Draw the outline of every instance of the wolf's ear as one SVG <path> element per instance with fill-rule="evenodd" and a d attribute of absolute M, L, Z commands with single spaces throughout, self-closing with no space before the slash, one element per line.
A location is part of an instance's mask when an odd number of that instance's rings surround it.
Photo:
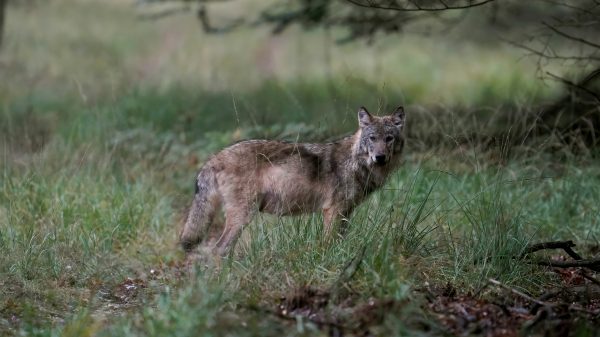
<path fill-rule="evenodd" d="M 404 127 L 405 121 L 405 114 L 403 106 L 399 106 L 391 115 L 393 124 L 397 127 L 400 128 Z"/>
<path fill-rule="evenodd" d="M 372 122 L 372 118 L 371 114 L 367 111 L 365 107 L 361 107 L 358 111 L 358 117 L 359 125 L 360 127 L 364 127 L 370 125 Z"/>

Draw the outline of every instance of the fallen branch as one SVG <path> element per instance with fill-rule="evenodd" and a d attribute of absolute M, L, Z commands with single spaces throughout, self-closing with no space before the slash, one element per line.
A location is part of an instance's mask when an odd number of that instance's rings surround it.
<path fill-rule="evenodd" d="M 546 261 L 538 260 L 532 262 L 539 265 L 561 268 L 580 267 L 588 268 L 594 271 L 600 272 L 600 258 L 596 259 L 584 259 L 571 248 L 577 246 L 570 240 L 566 241 L 556 241 L 539 243 L 528 246 L 520 256 L 521 259 L 534 252 L 547 249 L 561 249 L 576 261 L 560 261 L 552 260 Z"/>
<path fill-rule="evenodd" d="M 534 318 L 524 322 L 522 328 L 527 332 L 526 335 L 529 335 L 529 331 L 535 327 L 538 324 L 549 316 L 549 314 L 548 310 L 539 310 L 541 311 L 537 311 L 534 317 Z"/>
<path fill-rule="evenodd" d="M 569 261 L 562 261 L 550 260 L 546 261 L 542 260 L 535 261 L 533 262 L 539 265 L 561 268 L 582 267 L 589 268 L 593 270 L 600 269 L 600 259 L 581 259 L 583 260 Z"/>
<path fill-rule="evenodd" d="M 546 300 L 547 301 L 556 297 L 565 291 L 563 290 L 565 289 L 558 289 L 560 290 L 556 290 L 548 292 L 547 292 L 540 296 L 537 300 L 544 304 Z M 540 314 L 539 310 L 542 305 L 536 303 L 531 307 L 530 312 L 531 314 L 535 314 L 539 315 Z"/>
<path fill-rule="evenodd" d="M 519 296 L 533 303 L 537 304 L 541 306 L 547 307 L 556 306 L 553 304 L 541 301 L 530 296 L 516 289 L 509 287 L 494 279 L 489 279 L 489 282 L 497 286 L 509 291 L 514 294 Z"/>
<path fill-rule="evenodd" d="M 576 260 L 580 260 L 583 258 L 571 249 L 576 246 L 571 239 L 567 241 L 556 241 L 533 244 L 527 247 L 521 255 L 521 258 L 523 258 L 527 255 L 534 252 L 541 250 L 550 249 L 562 249 L 573 258 Z"/>
<path fill-rule="evenodd" d="M 559 291 L 548 293 L 538 299 L 536 299 L 516 289 L 509 287 L 494 279 L 489 279 L 490 283 L 504 289 L 533 303 L 530 313 L 536 313 L 536 317 L 525 324 L 523 328 L 531 328 L 549 315 L 554 313 L 551 309 L 565 308 L 569 311 L 581 312 L 592 316 L 596 318 L 600 315 L 600 310 L 589 310 L 581 306 L 574 303 L 568 303 L 564 302 L 560 303 L 550 303 L 539 299 L 548 299 L 554 297 L 564 291 L 573 290 L 567 288 L 561 291 Z M 588 287 L 576 287 L 576 291 L 593 291 L 593 289 Z M 543 311 L 538 311 L 542 307 Z"/>
<path fill-rule="evenodd" d="M 581 273 L 583 277 L 589 280 L 593 283 L 599 286 L 600 286 L 600 280 L 597 279 L 588 274 L 585 270 L 581 270 Z"/>
<path fill-rule="evenodd" d="M 559 303 L 563 303 L 563 305 L 568 307 L 569 310 L 576 311 L 585 312 L 579 309 L 587 310 L 580 307 L 573 306 L 573 303 L 569 304 L 570 300 L 565 300 L 565 296 L 585 296 L 590 300 L 600 299 L 600 287 L 594 286 L 575 286 L 573 287 L 566 287 L 549 291 L 542 295 L 537 300 L 542 303 L 548 303 L 547 301 L 555 298 L 560 296 Z M 530 312 L 532 314 L 538 313 L 538 311 L 542 305 L 536 303 L 531 307 Z M 597 314 L 596 312 L 586 312 L 588 313 Z"/>

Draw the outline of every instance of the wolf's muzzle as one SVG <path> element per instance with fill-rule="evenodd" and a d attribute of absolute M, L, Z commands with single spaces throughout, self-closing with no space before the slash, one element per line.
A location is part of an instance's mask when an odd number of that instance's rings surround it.
<path fill-rule="evenodd" d="M 375 163 L 380 166 L 382 166 L 386 164 L 386 156 L 384 155 L 376 155 L 375 158 Z"/>

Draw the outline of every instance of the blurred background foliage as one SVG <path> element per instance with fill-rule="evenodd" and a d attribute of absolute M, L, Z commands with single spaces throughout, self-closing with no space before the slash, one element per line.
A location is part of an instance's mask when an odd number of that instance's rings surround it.
<path fill-rule="evenodd" d="M 557 130 L 565 143 L 581 141 L 592 148 L 596 143 L 597 109 L 598 48 L 596 41 L 598 6 L 594 1 L 451 1 L 283 1 L 140 1 L 135 4 L 121 1 L 42 1 L 6 1 L 1 4 L 9 9 L 0 59 L 3 133 L 26 134 L 29 147 L 39 146 L 53 129 L 66 129 L 65 120 L 84 118 L 105 101 L 128 110 L 125 128 L 151 122 L 155 128 L 202 133 L 202 125 L 218 131 L 243 126 L 258 127 L 286 122 L 326 125 L 330 135 L 354 129 L 354 110 L 362 104 L 380 112 L 398 104 L 411 105 L 416 121 L 427 120 L 427 130 L 413 130 L 416 140 L 436 146 L 445 136 L 456 137 L 503 137 L 505 131 L 512 128 L 518 143 L 531 132 L 547 135 Z M 443 123 L 443 129 L 430 126 Z M 41 115 L 35 109 L 48 110 Z"/>

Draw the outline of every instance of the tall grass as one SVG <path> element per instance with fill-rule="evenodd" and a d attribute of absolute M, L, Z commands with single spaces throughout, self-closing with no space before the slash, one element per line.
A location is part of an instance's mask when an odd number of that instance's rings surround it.
<path fill-rule="evenodd" d="M 262 317 L 239 309 L 256 303 L 271 308 L 289 291 L 306 285 L 324 289 L 351 289 L 364 300 L 370 297 L 412 300 L 411 290 L 424 282 L 443 284 L 448 281 L 476 291 L 491 277 L 535 292 L 539 285 L 549 281 L 536 267 L 521 264 L 511 258 L 519 254 L 527 243 L 545 239 L 578 239 L 593 243 L 598 237 L 593 225 L 598 203 L 594 203 L 597 177 L 593 168 L 566 167 L 560 176 L 533 175 L 534 170 L 516 163 L 503 169 L 489 168 L 455 171 L 451 175 L 434 170 L 437 161 L 423 161 L 413 154 L 406 159 L 407 163 L 385 188 L 368 199 L 353 215 L 346 238 L 330 245 L 324 243 L 321 235 L 322 220 L 320 215 L 285 218 L 258 216 L 246 229 L 233 254 L 225 260 L 219 272 L 199 266 L 199 276 L 180 279 L 169 265 L 182 257 L 176 246 L 177 220 L 181 208 L 189 202 L 192 190 L 188 172 L 195 172 L 192 164 L 175 160 L 181 148 L 190 147 L 176 138 L 162 156 L 141 155 L 132 161 L 141 146 L 152 146 L 148 139 L 133 137 L 115 147 L 96 146 L 64 147 L 58 141 L 47 146 L 26 165 L 16 162 L 5 165 L 0 196 L 0 265 L 4 281 L 12 285 L 3 292 L 3 298 L 17 301 L 16 293 L 26 294 L 13 311 L 21 317 L 31 316 L 23 329 L 50 324 L 47 312 L 54 312 L 70 322 L 89 315 L 99 331 L 159 335 L 180 327 L 183 332 L 201 328 L 216 333 L 229 329 L 252 335 L 259 330 L 241 329 L 235 322 L 243 321 L 268 335 L 287 330 L 287 324 L 273 317 L 270 324 L 262 324 Z M 141 277 L 149 282 L 143 302 L 138 302 L 126 320 L 97 321 L 94 316 L 110 304 L 93 289 L 113 289 L 128 277 Z M 563 211 L 571 209 L 584 211 L 570 216 L 571 226 L 562 228 Z M 149 269 L 160 269 L 165 277 L 153 282 Z M 355 259 L 361 260 L 348 277 L 344 274 Z M 165 167 L 179 174 L 160 174 Z M 520 179 L 506 179 L 506 174 Z M 583 200 L 575 206 L 572 200 Z"/>

